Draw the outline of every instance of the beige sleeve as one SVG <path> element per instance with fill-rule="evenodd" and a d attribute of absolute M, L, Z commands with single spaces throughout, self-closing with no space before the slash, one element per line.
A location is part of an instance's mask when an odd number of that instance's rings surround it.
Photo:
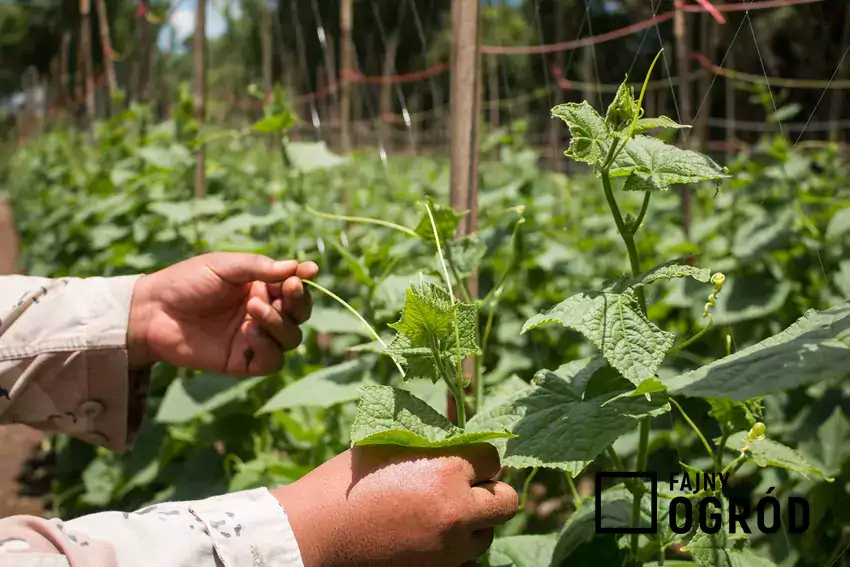
<path fill-rule="evenodd" d="M 144 413 L 150 370 L 129 372 L 126 346 L 130 307 L 134 284 L 139 276 L 126 276 L 111 278 L 75 278 L 55 279 L 21 276 L 0 276 L 0 423 L 23 423 L 42 430 L 64 433 L 119 452 L 125 450 L 133 441 Z"/>
<path fill-rule="evenodd" d="M 149 374 L 146 370 L 136 375 L 128 370 L 126 343 L 132 291 L 138 276 L 110 278 L 63 279 L 12 276 L 0 278 L 0 423 L 22 423 L 45 430 L 61 432 L 121 452 L 132 443 L 144 414 Z M 262 488 L 191 502 L 162 503 L 132 513 L 102 512 L 66 522 L 19 515 L 0 519 L 0 567 L 259 567 L 303 567 L 300 552 L 285 511 L 267 489 Z"/>
<path fill-rule="evenodd" d="M 0 567 L 304 567 L 298 545 L 284 510 L 267 489 L 261 488 L 190 502 L 172 502 L 155 505 L 132 513 L 106 512 L 91 515 L 66 522 L 23 516 L 0 519 Z"/>

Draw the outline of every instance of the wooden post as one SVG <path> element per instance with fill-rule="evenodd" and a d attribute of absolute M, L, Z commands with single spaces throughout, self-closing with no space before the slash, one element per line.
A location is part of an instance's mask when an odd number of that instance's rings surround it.
<path fill-rule="evenodd" d="M 450 145 L 451 156 L 450 187 L 450 200 L 453 210 L 469 211 L 459 227 L 460 234 L 471 234 L 477 230 L 478 139 L 479 102 L 480 92 L 478 25 L 479 0 L 452 0 L 451 107 L 451 122 Z M 469 295 L 473 298 L 477 297 L 477 273 L 467 279 Z M 471 377 L 475 366 L 474 358 L 468 358 L 464 363 L 464 374 Z M 453 403 L 448 403 L 450 418 L 454 412 Z"/>
<path fill-rule="evenodd" d="M 679 98 L 680 120 L 683 124 L 690 125 L 692 121 L 692 111 L 690 81 L 690 55 L 688 27 L 685 12 L 681 5 L 677 4 L 674 10 L 674 34 L 676 42 L 677 68 L 679 80 Z M 689 234 L 691 222 L 692 196 L 691 187 L 686 185 L 682 191 L 682 223 L 686 238 Z M 681 135 L 679 140 L 686 139 Z"/>
<path fill-rule="evenodd" d="M 342 153 L 348 153 L 351 145 L 350 132 L 351 104 L 350 100 L 351 94 L 351 78 L 353 74 L 354 61 L 352 39 L 353 9 L 353 0 L 341 0 L 340 23 L 341 37 L 340 46 L 341 86 L 339 119 L 340 117 L 340 145 Z"/>
<path fill-rule="evenodd" d="M 734 83 L 730 77 L 725 77 L 725 107 L 726 129 L 726 157 L 727 161 L 731 160 L 736 154 L 736 149 L 733 145 L 736 141 L 736 129 L 735 125 L 736 117 L 736 107 L 735 100 L 736 96 Z M 727 59 L 727 67 L 735 69 L 735 53 L 734 49 L 730 49 Z"/>
<path fill-rule="evenodd" d="M 415 90 L 413 94 L 409 99 L 408 110 L 409 121 L 408 132 L 408 151 L 410 155 L 416 155 L 420 124 L 418 115 L 423 106 L 422 102 L 423 98 L 420 90 Z"/>
<path fill-rule="evenodd" d="M 390 121 L 394 118 L 392 96 L 393 84 L 390 79 L 394 72 L 398 41 L 398 32 L 394 32 L 388 39 L 385 50 L 383 69 L 383 76 L 384 80 L 381 86 L 379 118 L 381 141 L 384 147 L 385 151 L 389 152 L 393 147 L 393 127 Z"/>
<path fill-rule="evenodd" d="M 158 106 L 153 95 L 157 90 L 157 86 L 159 67 L 159 49 L 151 49 L 147 30 L 150 24 L 145 21 L 144 28 L 145 31 L 144 35 L 146 40 L 140 47 L 144 50 L 144 58 L 147 62 L 147 72 L 143 79 L 141 91 L 141 101 L 146 101 L 154 99 L 154 107 Z M 166 90 L 166 97 L 170 99 L 170 94 Z"/>
<path fill-rule="evenodd" d="M 839 123 L 842 113 L 842 105 L 844 94 L 841 89 L 833 89 L 830 95 L 830 100 L 829 119 L 830 123 L 829 130 L 829 141 L 834 142 L 839 142 Z M 842 38 L 840 45 L 845 47 L 850 39 L 850 6 L 845 6 L 845 17 Z M 842 64 L 837 71 L 836 77 L 840 78 L 845 76 L 846 62 L 842 61 Z"/>
<path fill-rule="evenodd" d="M 94 70 L 91 40 L 90 5 L 90 0 L 80 0 L 80 10 L 81 20 L 80 37 L 84 72 L 84 91 L 86 110 L 86 114 L 88 121 L 87 127 L 90 131 L 96 118 L 95 96 L 94 87 Z"/>
<path fill-rule="evenodd" d="M 152 69 L 155 65 L 154 54 L 157 50 L 150 47 L 149 29 L 150 25 L 144 16 L 138 22 L 140 36 L 139 45 L 139 51 L 134 58 L 134 62 L 132 72 L 132 96 L 135 96 L 137 101 L 143 101 L 147 100 L 150 94 L 150 85 L 152 78 Z M 139 0 L 140 8 L 145 14 L 149 8 L 147 0 Z M 147 73 L 144 71 L 147 65 Z"/>
<path fill-rule="evenodd" d="M 488 65 L 488 72 L 489 116 L 490 128 L 494 130 L 500 126 L 499 91 L 499 80 L 498 55 L 492 54 L 487 57 Z"/>
<path fill-rule="evenodd" d="M 107 108 L 111 109 L 114 99 L 118 92 L 118 88 L 110 38 L 110 31 L 108 17 L 105 0 L 97 0 L 98 24 L 100 34 L 103 53 L 103 66 L 106 77 L 108 87 L 109 97 Z"/>
<path fill-rule="evenodd" d="M 563 121 L 550 116 L 549 123 L 549 141 L 553 170 L 563 173 L 566 170 L 564 166 L 565 162 L 564 147 L 562 149 L 561 136 L 563 125 Z M 562 31 L 564 25 L 565 15 L 565 2 L 556 2 L 555 7 L 555 24 L 554 22 L 555 35 L 554 42 L 560 41 L 563 36 Z M 555 64 L 560 73 L 564 73 L 566 51 L 558 51 L 555 56 Z"/>
<path fill-rule="evenodd" d="M 272 13 L 270 0 L 265 0 L 263 4 L 263 13 L 260 24 L 261 28 L 261 59 L 265 97 L 266 104 L 273 98 L 273 55 L 272 32 L 272 18 L 277 16 Z M 275 151 L 277 146 L 278 136 L 275 134 L 266 135 L 266 141 L 269 151 Z"/>
<path fill-rule="evenodd" d="M 69 99 L 71 95 L 69 70 L 70 58 L 71 30 L 67 29 L 63 31 L 61 45 L 59 67 L 59 85 L 57 106 L 67 111 Z"/>
<path fill-rule="evenodd" d="M 206 0 L 197 0 L 196 17 L 193 46 L 195 74 L 194 79 L 194 106 L 196 118 L 201 129 L 205 121 L 206 113 L 206 41 L 205 34 L 206 12 Z M 202 198 L 206 195 L 205 170 L 205 146 L 200 145 L 197 152 L 195 174 L 195 182 L 194 186 L 196 198 Z"/>
<path fill-rule="evenodd" d="M 707 72 L 700 80 L 699 91 L 705 99 L 700 102 L 701 106 L 700 113 L 696 126 L 698 137 L 698 142 L 700 150 L 705 152 L 708 146 L 709 128 L 709 120 L 711 113 L 711 89 L 712 81 Z M 699 15 L 700 25 L 700 36 L 699 40 L 701 53 L 713 60 L 713 48 L 714 42 L 711 36 L 713 16 L 706 12 Z"/>
<path fill-rule="evenodd" d="M 261 51 L 264 86 L 267 102 L 271 99 L 273 90 L 272 61 L 273 54 L 272 41 L 272 29 L 271 27 L 273 15 L 271 11 L 270 0 L 265 0 L 264 5 L 264 13 L 261 19 Z"/>
<path fill-rule="evenodd" d="M 452 60 L 451 83 L 451 206 L 457 210 L 473 210 L 477 196 L 473 193 L 477 172 L 473 170 L 477 149 L 474 145 L 477 130 L 476 85 L 478 73 L 478 0 L 452 0 Z M 473 215 L 467 215 L 461 226 L 462 234 L 468 234 L 474 230 L 477 220 Z"/>

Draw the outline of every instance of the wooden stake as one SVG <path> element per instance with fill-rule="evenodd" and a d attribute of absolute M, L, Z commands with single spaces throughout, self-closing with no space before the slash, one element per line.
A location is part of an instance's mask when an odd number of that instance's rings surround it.
<path fill-rule="evenodd" d="M 379 118 L 381 141 L 384 147 L 385 151 L 389 152 L 393 146 L 393 127 L 390 121 L 394 118 L 392 97 L 393 85 L 389 80 L 394 73 L 396 56 L 398 43 L 398 32 L 394 32 L 388 39 L 386 45 L 383 66 L 383 73 L 384 81 L 381 86 Z"/>
<path fill-rule="evenodd" d="M 71 96 L 70 84 L 69 67 L 71 36 L 71 29 L 63 30 L 61 45 L 59 68 L 59 81 L 60 87 L 58 93 L 58 100 L 57 106 L 68 111 L 68 103 Z"/>
<path fill-rule="evenodd" d="M 736 141 L 736 129 L 735 125 L 736 117 L 736 107 L 735 100 L 736 96 L 734 83 L 731 78 L 725 77 L 725 104 L 726 126 L 726 157 L 727 161 L 731 160 L 736 153 L 736 149 L 734 145 Z M 735 69 L 735 53 L 734 49 L 730 49 L 727 59 L 727 67 Z"/>
<path fill-rule="evenodd" d="M 692 111 L 690 81 L 690 47 L 687 21 L 685 11 L 678 3 L 674 10 L 674 34 L 676 42 L 677 68 L 680 81 L 679 90 L 679 98 L 680 120 L 683 124 L 690 125 L 692 121 Z M 692 194 L 691 187 L 686 185 L 682 191 L 682 223 L 686 238 L 689 234 L 691 222 Z"/>
<path fill-rule="evenodd" d="M 706 151 L 707 148 L 709 135 L 708 120 L 711 114 L 711 78 L 706 72 L 699 82 L 699 93 L 705 98 L 700 102 L 701 108 L 696 127 L 699 147 L 701 151 Z M 713 42 L 711 36 L 713 17 L 710 13 L 703 13 L 699 15 L 700 27 L 700 51 L 710 59 L 713 60 Z"/>
<path fill-rule="evenodd" d="M 109 101 L 107 107 L 111 109 L 114 99 L 118 92 L 118 88 L 113 57 L 113 53 L 110 38 L 110 31 L 107 10 L 105 0 L 97 0 L 98 24 L 100 34 L 103 53 L 103 66 L 107 81 L 109 96 Z"/>
<path fill-rule="evenodd" d="M 206 12 L 206 0 L 197 0 L 196 17 L 193 47 L 195 73 L 194 82 L 194 100 L 195 116 L 199 124 L 199 129 L 203 127 L 206 116 L 206 41 L 205 34 Z M 206 195 L 205 170 L 205 146 L 200 145 L 197 152 L 195 175 L 195 198 L 202 198 Z"/>
<path fill-rule="evenodd" d="M 271 99 L 273 88 L 272 63 L 273 52 L 272 43 L 272 29 L 271 25 L 273 16 L 270 4 L 270 0 L 265 0 L 264 5 L 264 13 L 261 19 L 261 51 L 264 86 L 267 102 Z"/>
<path fill-rule="evenodd" d="M 829 132 L 829 141 L 836 142 L 839 140 L 839 122 L 841 118 L 844 93 L 838 89 L 833 89 L 830 95 L 829 119 L 830 123 Z M 850 6 L 845 6 L 845 17 L 841 43 L 842 49 L 850 40 Z M 843 62 L 835 76 L 839 78 L 845 76 L 846 62 Z"/>
<path fill-rule="evenodd" d="M 565 172 L 565 161 L 564 148 L 562 148 L 561 137 L 563 125 L 563 121 L 550 116 L 549 123 L 549 140 L 550 150 L 552 157 L 552 166 L 555 171 L 560 172 Z M 562 31 L 565 19 L 565 2 L 556 2 L 555 7 L 555 24 L 554 22 L 555 35 L 554 42 L 560 41 L 563 36 Z M 566 55 L 566 51 L 559 51 L 555 56 L 555 64 L 559 71 L 564 73 Z"/>
<path fill-rule="evenodd" d="M 90 131 L 96 119 L 95 96 L 94 87 L 94 70 L 91 41 L 90 4 L 90 0 L 80 0 L 80 13 L 81 19 L 80 38 L 84 72 L 84 92 L 86 108 L 86 114 L 88 122 L 87 129 Z"/>
<path fill-rule="evenodd" d="M 452 0 L 452 50 L 451 83 L 451 137 L 450 141 L 451 161 L 451 177 L 450 200 L 454 210 L 469 211 L 459 227 L 460 234 L 471 234 L 477 230 L 478 141 L 478 131 L 480 87 L 478 33 L 478 22 L 479 0 Z M 477 275 L 473 274 L 467 281 L 467 288 L 471 297 L 477 297 Z M 464 360 L 464 375 L 472 376 L 475 362 L 473 358 Z M 448 404 L 450 417 L 454 414 L 453 401 Z"/>
<path fill-rule="evenodd" d="M 340 144 L 342 153 L 348 153 L 351 146 L 350 132 L 351 106 L 350 100 L 351 94 L 351 80 L 354 70 L 354 63 L 352 39 L 353 11 L 353 0 L 341 0 L 340 20 L 341 40 L 340 46 L 341 84 L 340 109 L 339 113 L 340 121 Z"/>

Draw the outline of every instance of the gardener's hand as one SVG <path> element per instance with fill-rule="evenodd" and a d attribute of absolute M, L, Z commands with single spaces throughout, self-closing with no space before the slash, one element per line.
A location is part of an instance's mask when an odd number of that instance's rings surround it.
<path fill-rule="evenodd" d="M 489 547 L 494 536 L 494 527 L 507 521 L 517 512 L 518 500 L 516 492 L 507 484 L 493 481 L 500 469 L 498 454 L 490 444 L 479 444 L 451 450 L 424 450 L 387 446 L 356 447 L 334 458 L 296 482 L 272 491 L 288 515 L 306 567 L 404 566 L 409 567 L 428 566 L 455 567 L 469 565 Z"/>
<path fill-rule="evenodd" d="M 299 325 L 310 317 L 312 301 L 301 280 L 315 277 L 319 269 L 314 262 L 278 261 L 260 255 L 237 253 L 211 253 L 189 259 L 139 279 L 134 289 L 128 336 L 128 348 L 131 367 L 162 361 L 178 366 L 238 376 L 262 375 L 281 369 L 284 351 L 295 349 L 300 344 L 302 336 Z"/>

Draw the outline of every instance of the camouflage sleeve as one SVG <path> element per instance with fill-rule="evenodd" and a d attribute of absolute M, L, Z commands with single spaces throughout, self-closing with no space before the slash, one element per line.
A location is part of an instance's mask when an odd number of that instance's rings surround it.
<path fill-rule="evenodd" d="M 190 502 L 171 502 L 154 505 L 132 513 L 112 512 L 97 513 L 66 522 L 23 516 L 0 519 L 0 567 L 161 567 L 304 567 L 299 548 L 283 508 L 267 489 L 261 488 Z"/>
<path fill-rule="evenodd" d="M 85 441 L 117 451 L 124 451 L 134 440 L 144 413 L 150 370 L 129 371 L 127 352 L 127 332 L 133 287 L 139 276 L 126 276 L 110 278 L 73 278 L 55 279 L 21 276 L 2 276 L 0 280 L 0 423 L 23 423 L 42 430 L 65 433 Z"/>

